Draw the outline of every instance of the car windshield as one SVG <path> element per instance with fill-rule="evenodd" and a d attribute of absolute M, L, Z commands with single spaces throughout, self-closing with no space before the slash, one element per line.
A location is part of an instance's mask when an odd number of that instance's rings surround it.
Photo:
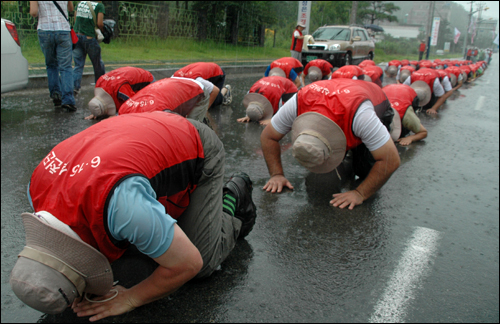
<path fill-rule="evenodd" d="M 346 28 L 320 28 L 314 32 L 312 36 L 316 40 L 343 40 L 347 41 L 350 40 L 350 29 Z"/>

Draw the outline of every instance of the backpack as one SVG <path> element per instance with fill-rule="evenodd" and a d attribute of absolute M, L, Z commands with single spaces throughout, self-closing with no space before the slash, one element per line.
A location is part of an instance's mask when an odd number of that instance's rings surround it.
<path fill-rule="evenodd" d="M 116 24 L 116 21 L 112 19 L 105 19 L 103 22 L 104 26 L 102 32 L 102 33 L 104 37 L 103 41 L 105 44 L 109 44 L 111 40 L 112 37 L 114 37 L 114 28 Z"/>

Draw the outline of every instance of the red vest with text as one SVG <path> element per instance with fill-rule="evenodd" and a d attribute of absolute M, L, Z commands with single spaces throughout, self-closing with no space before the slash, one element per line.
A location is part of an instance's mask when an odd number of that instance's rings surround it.
<path fill-rule="evenodd" d="M 301 53 L 303 45 L 303 40 L 305 39 L 297 39 L 294 35 L 296 30 L 300 35 L 301 36 L 303 36 L 302 32 L 301 32 L 297 29 L 293 32 L 292 37 L 292 42 L 290 50 L 293 50 Z"/>
<path fill-rule="evenodd" d="M 141 176 L 148 179 L 157 196 L 157 200 L 164 205 L 167 213 L 174 218 L 179 218 L 190 202 L 190 195 L 195 189 L 201 176 L 204 162 L 204 153 L 202 143 L 197 130 L 187 119 L 176 114 L 164 112 L 154 112 L 121 116 L 102 121 L 71 137 L 54 147 L 33 172 L 29 189 L 35 211 L 48 211 L 70 227 L 86 242 L 104 254 L 111 262 L 119 258 L 124 252 L 128 242 L 118 242 L 109 233 L 107 222 L 107 212 L 109 200 L 118 183 L 131 176 Z"/>
<path fill-rule="evenodd" d="M 278 112 L 280 100 L 284 94 L 292 94 L 297 92 L 298 90 L 294 83 L 288 79 L 278 76 L 272 76 L 270 77 L 265 77 L 259 80 L 250 88 L 249 93 L 258 93 L 262 95 L 268 99 L 271 104 L 273 108 L 274 113 Z"/>
<path fill-rule="evenodd" d="M 303 72 L 305 76 L 306 74 L 307 76 L 309 68 L 312 66 L 318 67 L 321 71 L 323 76 L 325 76 L 329 74 L 333 68 L 333 67 L 328 61 L 321 59 L 317 59 L 310 61 L 306 66 Z"/>
<path fill-rule="evenodd" d="M 181 77 L 193 79 L 200 77 L 205 80 L 207 80 L 211 82 L 224 74 L 224 72 L 218 64 L 210 62 L 199 62 L 197 63 L 193 63 L 186 66 L 176 71 L 173 75 L 175 77 Z"/>
<path fill-rule="evenodd" d="M 130 98 L 137 92 L 153 82 L 154 78 L 150 72 L 140 68 L 132 67 L 127 66 L 115 69 L 101 76 L 97 81 L 95 87 L 97 88 L 101 88 L 109 94 L 113 99 L 117 112 L 120 107 L 125 101 L 123 97 L 121 99 L 117 92 L 119 92 Z"/>
<path fill-rule="evenodd" d="M 281 69 L 285 72 L 287 78 L 289 78 L 290 71 L 294 68 L 297 73 L 297 69 L 303 68 L 303 65 L 297 59 L 290 57 L 285 57 L 279 59 L 272 62 L 270 66 L 270 69 L 277 67 Z"/>
<path fill-rule="evenodd" d="M 347 65 L 340 68 L 334 72 L 332 74 L 331 79 L 339 79 L 337 78 L 346 79 L 351 79 L 355 76 L 358 77 L 362 75 L 363 75 L 363 71 L 360 67 L 353 65 Z"/>
<path fill-rule="evenodd" d="M 353 134 L 352 125 L 355 114 L 360 105 L 365 101 L 370 100 L 375 108 L 375 112 L 380 119 L 389 108 L 390 110 L 390 105 L 382 89 L 373 83 L 346 79 L 336 79 L 334 80 L 318 81 L 302 88 L 297 94 L 297 116 L 309 112 L 316 112 L 330 119 L 340 127 L 346 136 L 347 145 L 346 150 L 352 149 L 362 143 L 361 139 Z"/>
<path fill-rule="evenodd" d="M 435 70 L 427 68 L 423 68 L 416 71 L 411 75 L 411 81 L 412 83 L 416 81 L 423 81 L 429 85 L 432 95 L 435 79 L 438 78 L 439 80 L 439 75 Z"/>
<path fill-rule="evenodd" d="M 146 87 L 128 100 L 120 107 L 119 114 L 137 113 L 141 112 L 162 111 L 167 109 L 176 112 L 185 117 L 189 114 L 200 99 L 205 95 L 200 85 L 195 81 L 190 79 L 166 78 L 155 82 Z"/>

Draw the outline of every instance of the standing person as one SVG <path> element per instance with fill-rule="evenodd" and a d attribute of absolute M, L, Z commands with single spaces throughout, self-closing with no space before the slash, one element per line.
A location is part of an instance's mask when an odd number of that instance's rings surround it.
<path fill-rule="evenodd" d="M 426 48 L 426 45 L 424 40 L 422 40 L 420 41 L 419 50 L 419 59 L 417 60 L 421 61 L 425 52 Z"/>
<path fill-rule="evenodd" d="M 96 32 L 95 28 L 103 29 L 103 21 L 105 10 L 104 6 L 101 1 L 90 1 L 94 15 L 88 5 L 89 1 L 80 1 L 77 7 L 75 24 L 74 29 L 78 36 L 78 41 L 73 51 L 75 66 L 73 70 L 74 88 L 74 93 L 78 94 L 81 87 L 81 82 L 87 54 L 92 62 L 96 84 L 101 76 L 105 74 L 105 67 L 101 57 L 101 48 L 96 37 Z"/>
<path fill-rule="evenodd" d="M 398 152 L 388 131 L 388 126 L 399 119 L 394 112 L 381 88 L 373 83 L 347 79 L 333 79 L 325 81 L 318 81 L 304 87 L 279 110 L 261 134 L 262 149 L 270 177 L 263 190 L 280 193 L 286 187 L 293 190 L 293 186 L 285 176 L 281 160 L 281 147 L 279 142 L 288 132 L 292 131 L 293 155 L 308 170 L 315 173 L 325 173 L 333 171 L 342 161 L 347 151 L 364 143 L 376 162 L 367 171 L 368 175 L 356 189 L 343 193 L 334 194 L 330 204 L 336 207 L 352 209 L 374 194 L 385 183 L 400 164 Z"/>
<path fill-rule="evenodd" d="M 177 113 L 182 116 L 191 118 L 199 121 L 209 123 L 206 120 L 208 110 L 219 93 L 219 89 L 210 82 L 203 79 L 195 80 L 188 78 L 171 77 L 160 80 L 147 86 L 129 99 L 120 107 L 119 114 L 121 115 L 125 114 L 169 110 Z"/>
<path fill-rule="evenodd" d="M 292 42 L 290 50 L 291 52 L 291 56 L 299 61 L 301 61 L 301 55 L 303 44 L 304 37 L 302 33 L 306 26 L 298 21 L 295 31 L 293 33 L 292 38 Z"/>
<path fill-rule="evenodd" d="M 255 224 L 256 208 L 252 200 L 252 182 L 246 173 L 236 173 L 224 184 L 225 153 L 223 145 L 214 132 L 205 125 L 169 112 L 153 112 L 111 118 L 96 124 L 58 144 L 36 168 L 31 177 L 28 190 L 28 197 L 35 212 L 22 214 L 26 232 L 27 244 L 12 271 L 10 282 L 12 289 L 23 302 L 40 311 L 53 314 L 61 313 L 70 305 L 78 317 L 91 316 L 90 321 L 125 313 L 143 305 L 167 296 L 194 277 L 203 278 L 210 276 L 228 256 L 238 240 L 249 234 Z M 160 264 L 149 277 L 132 287 L 112 286 L 113 280 L 110 264 L 122 256 L 132 243 L 140 251 Z M 82 299 L 84 292 L 102 295 L 110 299 L 96 303 Z M 65 161 L 63 168 L 57 161 Z"/>
<path fill-rule="evenodd" d="M 176 71 L 173 75 L 173 77 L 181 77 L 193 79 L 197 80 L 202 79 L 210 82 L 216 86 L 220 91 L 217 96 L 215 100 L 209 108 L 213 106 L 222 105 L 229 105 L 232 101 L 232 95 L 231 91 L 232 89 L 230 85 L 224 86 L 225 78 L 225 72 L 218 64 L 210 62 L 199 62 L 190 64 Z"/>
<path fill-rule="evenodd" d="M 55 108 L 60 106 L 71 112 L 77 111 L 72 89 L 73 85 L 72 66 L 72 42 L 70 33 L 71 27 L 67 20 L 52 1 L 30 1 L 30 15 L 34 17 L 38 17 L 38 23 L 37 30 L 40 46 L 45 58 L 45 60 L 50 97 L 53 101 Z M 56 1 L 66 17 L 74 10 L 72 1 Z"/>
<path fill-rule="evenodd" d="M 258 122 L 262 125 L 267 125 L 272 117 L 281 107 L 285 103 L 298 91 L 294 83 L 288 79 L 278 76 L 272 76 L 270 77 L 265 77 L 257 81 L 250 89 L 243 99 L 243 104 L 246 109 L 246 116 L 242 118 L 237 119 L 238 122 L 243 123 L 253 121 Z"/>
<path fill-rule="evenodd" d="M 95 96 L 88 104 L 91 115 L 84 119 L 90 119 L 105 118 L 109 116 L 115 116 L 122 104 L 133 96 L 139 91 L 154 81 L 154 77 L 150 72 L 140 68 L 132 67 L 121 67 L 105 74 L 99 78 L 95 86 L 94 92 Z"/>
<path fill-rule="evenodd" d="M 471 60 L 472 52 L 472 48 L 469 47 L 467 51 L 466 58 L 466 60 Z"/>

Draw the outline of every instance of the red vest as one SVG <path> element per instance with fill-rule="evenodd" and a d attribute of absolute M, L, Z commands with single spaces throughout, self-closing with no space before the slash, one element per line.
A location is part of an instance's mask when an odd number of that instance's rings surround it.
<path fill-rule="evenodd" d="M 448 76 L 449 79 L 449 75 L 448 71 L 441 69 L 437 69 L 436 71 L 439 75 L 441 81 L 443 80 L 445 76 Z"/>
<path fill-rule="evenodd" d="M 404 60 L 401 60 L 401 65 L 404 66 L 408 66 L 410 63 L 410 61 L 406 59 L 402 59 Z"/>
<path fill-rule="evenodd" d="M 353 65 L 347 65 L 340 68 L 334 72 L 332 74 L 331 79 L 336 79 L 340 78 L 347 79 L 351 79 L 355 76 L 358 77 L 362 75 L 363 75 L 363 71 L 360 67 Z"/>
<path fill-rule="evenodd" d="M 384 87 L 383 90 L 392 106 L 399 114 L 402 121 L 409 106 L 413 105 L 413 102 L 417 96 L 417 94 L 414 89 L 409 86 L 402 84 L 392 84 Z"/>
<path fill-rule="evenodd" d="M 371 78 L 372 82 L 376 84 L 381 87 L 382 87 L 382 82 L 381 84 L 380 78 L 383 74 L 383 69 L 378 66 L 368 65 L 363 68 L 363 74 L 367 75 Z"/>
<path fill-rule="evenodd" d="M 297 94 L 297 116 L 309 112 L 316 112 L 330 119 L 340 127 L 346 136 L 347 144 L 346 150 L 350 150 L 362 143 L 361 139 L 353 134 L 352 125 L 355 114 L 360 105 L 365 101 L 370 100 L 373 104 L 377 115 L 380 119 L 389 108 L 390 110 L 390 105 L 383 91 L 375 84 L 368 82 L 362 82 L 357 80 L 339 79 L 334 80 L 318 81 L 302 88 Z"/>
<path fill-rule="evenodd" d="M 174 218 L 178 218 L 189 204 L 191 194 L 195 189 L 201 176 L 204 162 L 204 153 L 202 143 L 197 130 L 187 119 L 176 114 L 163 112 L 120 116 L 102 121 L 71 137 L 54 147 L 32 174 L 29 189 L 35 211 L 46 210 L 71 227 L 84 241 L 100 251 L 112 262 L 117 259 L 124 253 L 127 242 L 118 242 L 110 236 L 107 224 L 107 212 L 109 200 L 117 185 L 123 180 L 132 175 L 139 175 L 148 179 L 157 196 L 158 201 L 164 205 L 167 213 Z"/>
<path fill-rule="evenodd" d="M 333 67 L 328 61 L 321 59 L 317 59 L 310 61 L 306 66 L 303 72 L 305 76 L 306 74 L 307 76 L 309 68 L 312 66 L 318 67 L 321 71 L 322 72 L 322 76 L 325 76 L 329 74 L 333 68 Z"/>
<path fill-rule="evenodd" d="M 137 92 L 153 82 L 154 78 L 150 72 L 140 68 L 132 67 L 127 66 L 115 69 L 101 76 L 97 81 L 95 87 L 97 88 L 101 88 L 109 94 L 113 99 L 116 109 L 118 110 L 125 100 L 117 95 L 119 92 L 125 95 L 129 98 L 133 96 Z"/>
<path fill-rule="evenodd" d="M 401 67 L 400 72 L 404 70 L 407 70 L 411 72 L 411 73 L 415 72 L 415 70 L 412 66 L 408 65 Z"/>
<path fill-rule="evenodd" d="M 301 37 L 302 36 L 303 36 L 302 32 L 301 32 L 297 29 L 293 32 L 292 37 L 292 42 L 290 50 L 293 50 L 301 53 L 303 45 L 303 40 L 305 39 L 297 39 L 294 35 L 296 30 L 297 31 L 298 31 Z"/>
<path fill-rule="evenodd" d="M 471 56 L 472 55 L 472 51 L 470 48 L 467 52 L 467 56 Z"/>
<path fill-rule="evenodd" d="M 426 60 L 422 60 L 421 62 L 420 60 L 418 67 L 419 69 L 426 68 L 431 68 L 433 67 L 433 63 L 430 61 Z"/>
<path fill-rule="evenodd" d="M 181 77 L 193 79 L 200 77 L 205 80 L 207 80 L 211 82 L 224 74 L 224 72 L 218 64 L 209 62 L 199 62 L 197 63 L 193 63 L 186 66 L 176 71 L 173 75 L 175 77 Z"/>
<path fill-rule="evenodd" d="M 459 67 L 455 66 L 451 66 L 445 69 L 445 70 L 449 72 L 450 73 L 454 74 L 457 78 L 457 83 L 458 81 L 458 79 L 461 73 L 461 69 Z"/>
<path fill-rule="evenodd" d="M 185 117 L 190 113 L 199 100 L 203 97 L 204 93 L 201 87 L 194 80 L 188 79 L 166 78 L 151 84 L 132 97 L 123 104 L 120 109 L 119 114 L 137 113 L 141 112 L 162 111 L 167 109 L 176 112 Z"/>
<path fill-rule="evenodd" d="M 271 104 L 273 108 L 274 113 L 278 112 L 280 100 L 284 94 L 292 94 L 298 92 L 297 88 L 293 82 L 288 79 L 282 77 L 276 76 L 272 76 L 270 77 L 265 77 L 259 80 L 250 88 L 249 93 L 258 93 L 262 95 L 268 99 Z"/>
<path fill-rule="evenodd" d="M 412 61 L 414 60 L 410 61 L 410 64 L 413 65 L 418 66 L 418 61 Z"/>
<path fill-rule="evenodd" d="M 439 75 L 435 70 L 427 68 L 423 68 L 416 71 L 411 75 L 411 81 L 412 83 L 416 81 L 423 81 L 429 85 L 431 91 L 431 95 L 433 92 L 433 88 L 435 80 L 437 77 L 439 80 Z"/>
<path fill-rule="evenodd" d="M 357 65 L 361 68 L 363 68 L 370 65 L 375 66 L 376 66 L 375 62 L 372 60 L 365 60 L 360 63 Z"/>
<path fill-rule="evenodd" d="M 399 67 L 401 64 L 402 63 L 398 60 L 391 60 L 390 62 L 389 60 L 388 66 L 394 66 Z"/>
<path fill-rule="evenodd" d="M 279 59 L 272 62 L 270 66 L 270 69 L 277 67 L 281 69 L 285 72 L 287 78 L 289 78 L 290 71 L 293 69 L 297 72 L 297 69 L 302 69 L 303 67 L 302 63 L 300 63 L 297 59 L 290 57 L 285 57 Z"/>
<path fill-rule="evenodd" d="M 419 47 L 419 50 L 420 52 L 424 52 L 426 48 L 426 47 L 425 43 L 421 43 Z"/>

